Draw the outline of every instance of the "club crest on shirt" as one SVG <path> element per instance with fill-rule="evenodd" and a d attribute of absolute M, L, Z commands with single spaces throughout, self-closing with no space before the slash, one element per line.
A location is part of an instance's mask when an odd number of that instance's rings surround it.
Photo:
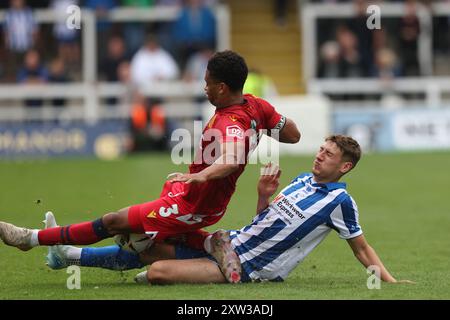
<path fill-rule="evenodd" d="M 233 122 L 236 122 L 238 119 L 236 116 L 232 115 L 230 117 L 229 115 L 229 119 Z"/>
<path fill-rule="evenodd" d="M 236 125 L 231 125 L 233 126 L 227 126 L 226 129 L 226 133 L 228 137 L 236 137 L 240 139 L 243 139 L 244 135 L 243 131 L 240 127 Z"/>

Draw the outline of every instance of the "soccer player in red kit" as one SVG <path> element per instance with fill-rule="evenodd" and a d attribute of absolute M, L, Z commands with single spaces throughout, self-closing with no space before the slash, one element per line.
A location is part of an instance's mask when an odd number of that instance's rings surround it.
<path fill-rule="evenodd" d="M 189 168 L 189 173 L 176 175 L 166 182 L 159 199 L 142 204 L 129 206 L 116 212 L 107 213 L 97 220 L 42 230 L 33 230 L 17 227 L 8 223 L 0 222 L 0 237 L 5 243 L 26 251 L 37 245 L 75 244 L 82 245 L 92 244 L 117 234 L 130 233 L 145 233 L 155 241 L 162 241 L 166 239 L 191 232 L 195 233 L 199 229 L 216 223 L 223 215 L 234 191 L 237 180 L 244 170 L 250 150 L 255 147 L 258 141 L 258 131 L 264 129 L 278 133 L 280 142 L 295 143 L 300 139 L 300 134 L 294 122 L 277 113 L 267 101 L 250 95 L 243 95 L 242 90 L 248 71 L 244 58 L 232 51 L 217 52 L 210 60 L 205 75 L 205 92 L 209 101 L 217 108 L 214 115 L 204 129 L 201 142 L 194 161 Z M 220 268 L 224 271 L 226 261 L 219 261 Z M 192 241 L 191 246 L 197 248 L 203 244 Z"/>

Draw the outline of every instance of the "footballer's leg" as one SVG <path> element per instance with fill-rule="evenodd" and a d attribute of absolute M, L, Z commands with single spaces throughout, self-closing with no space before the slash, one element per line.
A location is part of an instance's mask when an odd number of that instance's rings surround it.
<path fill-rule="evenodd" d="M 121 233 L 144 233 L 143 227 L 138 223 L 131 227 L 128 222 L 129 216 L 128 214 L 129 206 L 116 212 L 106 214 L 102 217 L 93 221 L 74 224 L 62 227 L 55 227 L 42 230 L 34 230 L 23 228 L 4 222 L 0 222 L 0 237 L 5 244 L 19 248 L 21 250 L 26 251 L 36 246 L 43 245 L 73 244 L 82 245 L 92 244 Z"/>
<path fill-rule="evenodd" d="M 137 283 L 164 284 L 187 283 L 205 284 L 210 283 L 226 283 L 227 281 L 215 262 L 212 261 L 206 258 L 200 258 L 198 259 L 176 260 L 164 260 L 158 261 L 149 266 L 147 271 L 145 271 L 137 275 L 135 279 Z"/>
<path fill-rule="evenodd" d="M 80 265 L 79 253 L 81 249 L 76 247 L 64 245 L 57 245 L 53 246 L 48 246 L 48 253 L 46 257 L 46 262 L 47 266 L 54 270 L 68 267 L 70 265 Z M 53 213 L 49 211 L 45 214 L 44 225 L 44 229 L 53 228 L 58 227 L 56 220 Z"/>
<path fill-rule="evenodd" d="M 55 270 L 65 268 L 71 265 L 75 265 L 89 267 L 95 267 L 113 270 L 121 270 L 138 269 L 145 266 L 141 263 L 138 255 L 124 250 L 117 246 L 110 246 L 94 248 L 80 248 L 68 245 L 56 245 L 54 246 L 49 246 L 47 258 L 47 264 L 50 268 Z M 47 211 L 44 222 L 46 228 L 58 227 L 53 213 Z"/>
<path fill-rule="evenodd" d="M 5 244 L 19 248 L 20 250 L 27 251 L 33 247 L 30 244 L 33 233 L 39 231 L 25 228 L 21 228 L 5 222 L 0 222 L 0 239 L 3 240 Z M 45 229 L 50 228 L 57 227 L 57 225 L 53 213 L 49 211 L 45 214 L 45 218 L 43 222 L 45 226 Z"/>

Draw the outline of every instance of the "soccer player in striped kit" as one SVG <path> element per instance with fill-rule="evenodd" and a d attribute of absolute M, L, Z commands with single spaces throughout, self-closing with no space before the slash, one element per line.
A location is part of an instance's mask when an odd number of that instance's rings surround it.
<path fill-rule="evenodd" d="M 248 69 L 244 59 L 232 50 L 215 53 L 209 61 L 205 76 L 205 92 L 208 99 L 216 108 L 214 115 L 204 129 L 201 142 L 194 161 L 189 168 L 189 173 L 178 174 L 165 184 L 159 199 L 141 204 L 130 206 L 114 212 L 107 213 L 97 220 L 41 230 L 35 230 L 20 228 L 8 223 L 0 221 L 0 238 L 7 244 L 25 251 L 39 245 L 73 244 L 84 245 L 95 243 L 118 234 L 129 233 L 146 234 L 156 242 L 160 242 L 170 237 L 195 231 L 201 228 L 214 224 L 221 219 L 235 190 L 236 183 L 246 166 L 250 150 L 254 149 L 258 143 L 260 130 L 266 130 L 271 134 L 278 133 L 279 142 L 294 143 L 299 142 L 300 134 L 294 122 L 275 111 L 274 107 L 264 100 L 248 94 L 243 94 L 242 90 L 248 73 Z M 238 261 L 229 261 L 226 253 L 219 247 L 213 252 L 229 282 L 238 282 L 240 273 Z M 191 246 L 201 245 L 197 249 L 203 249 L 203 243 L 195 242 Z"/>
<path fill-rule="evenodd" d="M 238 257 L 242 266 L 241 281 L 281 281 L 334 229 L 341 238 L 347 241 L 356 257 L 365 267 L 374 266 L 378 267 L 380 279 L 387 282 L 411 282 L 407 280 L 397 281 L 387 270 L 375 251 L 366 241 L 358 221 L 358 210 L 355 202 L 346 189 L 346 184 L 338 180 L 355 167 L 361 156 L 360 146 L 355 140 L 348 136 L 334 135 L 327 138 L 316 155 L 311 173 L 300 174 L 270 202 L 270 198 L 277 190 L 281 173 L 276 166 L 266 166 L 258 184 L 257 214 L 250 224 L 238 230 L 224 231 L 217 232 L 211 235 L 197 231 L 198 240 L 206 243 L 205 248 L 211 250 L 211 244 L 218 236 L 225 241 L 221 244 L 230 247 L 230 252 Z M 184 283 L 220 283 L 227 282 L 214 260 L 205 253 L 194 250 L 182 245 L 157 244 L 140 256 L 116 249 L 105 255 L 97 248 L 84 249 L 65 246 L 50 249 L 49 266 L 55 269 L 65 267 L 71 263 L 120 270 L 141 267 L 146 264 L 152 264 L 147 271 L 139 274 L 135 279 L 139 282 L 149 282 L 155 284 Z"/>

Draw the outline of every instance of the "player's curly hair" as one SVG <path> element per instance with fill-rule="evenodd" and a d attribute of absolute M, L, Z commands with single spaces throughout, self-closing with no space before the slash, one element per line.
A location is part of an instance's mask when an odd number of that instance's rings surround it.
<path fill-rule="evenodd" d="M 350 136 L 338 135 L 329 135 L 324 141 L 330 141 L 334 142 L 343 153 L 343 159 L 352 163 L 354 168 L 360 159 L 361 157 L 361 149 L 359 143 Z"/>
<path fill-rule="evenodd" d="M 230 50 L 225 51 L 217 52 L 211 58 L 208 63 L 207 68 L 211 77 L 215 80 L 225 83 L 230 89 L 233 92 L 240 91 L 242 90 L 248 74 L 248 68 L 245 61 L 243 57 L 236 53 Z"/>

